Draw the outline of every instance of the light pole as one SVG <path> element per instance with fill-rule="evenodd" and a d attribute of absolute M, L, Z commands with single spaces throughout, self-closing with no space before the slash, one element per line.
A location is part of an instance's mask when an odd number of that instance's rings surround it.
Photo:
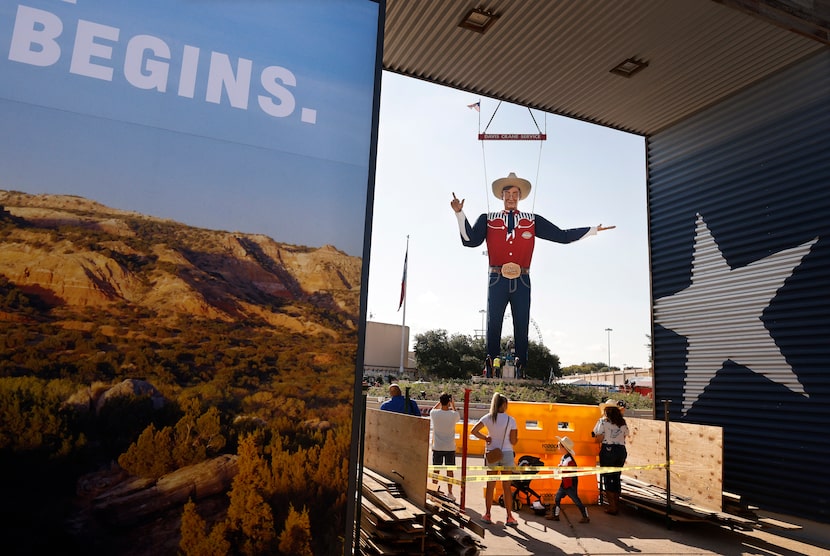
<path fill-rule="evenodd" d="M 483 309 L 479 311 L 482 316 L 481 338 L 482 337 L 483 339 L 486 335 L 485 320 L 485 316 L 487 312 L 485 309 Z"/>
<path fill-rule="evenodd" d="M 612 332 L 612 328 L 606 328 L 605 330 L 607 333 L 607 343 L 608 355 L 607 364 L 609 372 L 610 372 L 611 368 L 610 361 L 610 333 Z"/>

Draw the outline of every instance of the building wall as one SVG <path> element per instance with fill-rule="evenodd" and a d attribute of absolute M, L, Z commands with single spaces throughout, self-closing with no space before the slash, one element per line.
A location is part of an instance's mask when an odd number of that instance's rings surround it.
<path fill-rule="evenodd" d="M 396 373 L 401 367 L 402 325 L 367 321 L 364 356 L 364 368 L 367 374 L 384 375 L 388 372 Z M 409 347 L 409 327 L 404 327 L 403 345 Z M 405 369 L 411 369 L 408 352 L 403 363 Z"/>
<path fill-rule="evenodd" d="M 655 400 L 669 399 L 670 420 L 722 426 L 724 431 L 724 489 L 762 508 L 828 522 L 830 518 L 830 481 L 809 479 L 830 459 L 830 444 L 824 441 L 830 417 L 830 51 L 826 51 L 664 132 L 647 139 L 649 223 L 652 281 Z M 663 404 L 656 404 L 657 419 L 663 419 Z"/>

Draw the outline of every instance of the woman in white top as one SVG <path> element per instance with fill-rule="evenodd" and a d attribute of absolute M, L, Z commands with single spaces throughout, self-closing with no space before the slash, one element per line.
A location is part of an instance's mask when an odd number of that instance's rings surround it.
<path fill-rule="evenodd" d="M 630 433 L 622 413 L 625 406 L 623 401 L 618 402 L 610 399 L 599 405 L 603 414 L 597 422 L 592 432 L 592 436 L 600 443 L 599 463 L 600 467 L 622 467 L 627 458 L 626 438 Z M 610 507 L 604 511 L 612 515 L 617 515 L 621 489 L 621 471 L 601 474 L 605 493 Z"/>
<path fill-rule="evenodd" d="M 501 460 L 486 465 L 495 469 L 486 471 L 488 475 L 498 474 L 504 471 L 510 474 L 511 470 L 499 469 L 503 467 L 510 468 L 514 466 L 514 446 L 518 438 L 517 424 L 514 418 L 506 414 L 508 399 L 496 391 L 493 396 L 489 413 L 483 416 L 474 426 L 471 432 L 473 436 L 486 441 L 487 445 L 486 452 L 496 449 L 503 451 Z M 510 481 L 502 481 L 504 500 L 507 516 L 505 524 L 509 526 L 517 526 L 518 522 L 512 517 L 512 492 L 510 486 Z M 495 485 L 495 481 L 488 481 L 486 484 L 485 499 L 486 512 L 482 518 L 483 523 L 492 523 L 490 515 Z M 486 428 L 486 435 L 481 432 L 482 428 Z"/>

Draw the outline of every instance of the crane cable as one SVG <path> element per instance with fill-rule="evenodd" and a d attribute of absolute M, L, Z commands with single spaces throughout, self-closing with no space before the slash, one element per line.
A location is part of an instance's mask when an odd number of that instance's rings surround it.
<path fill-rule="evenodd" d="M 481 121 L 480 100 L 473 105 L 479 106 L 478 125 L 479 132 L 478 137 L 481 144 L 484 175 L 484 180 L 485 196 L 488 215 L 490 211 L 490 198 L 488 190 L 489 182 L 487 175 L 487 168 L 485 148 L 484 145 L 486 140 L 535 140 L 539 141 L 539 151 L 537 159 L 536 177 L 533 183 L 537 186 L 533 188 L 533 197 L 531 205 L 531 212 L 535 211 L 535 204 L 539 181 L 542 153 L 542 147 L 547 137 L 546 129 L 547 121 L 547 112 L 544 119 L 545 132 L 541 130 L 529 106 L 528 111 L 537 130 L 538 134 L 486 134 L 502 102 L 500 101 L 491 116 L 483 132 L 481 130 Z"/>

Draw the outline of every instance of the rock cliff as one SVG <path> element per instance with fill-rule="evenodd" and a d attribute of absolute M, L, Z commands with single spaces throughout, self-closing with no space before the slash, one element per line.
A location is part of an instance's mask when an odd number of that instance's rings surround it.
<path fill-rule="evenodd" d="M 143 310 L 161 319 L 186 315 L 229 321 L 254 319 L 301 334 L 338 336 L 337 327 L 355 328 L 358 319 L 361 270 L 361 258 L 348 256 L 331 246 L 312 248 L 281 243 L 267 236 L 193 228 L 176 222 L 111 208 L 81 197 L 65 195 L 34 195 L 11 191 L 0 191 L 0 244 L 0 273 L 21 290 L 36 296 L 51 307 L 71 312 L 91 307 L 112 312 Z M 314 312 L 339 314 L 339 326 L 330 326 L 325 319 L 315 318 Z"/>

